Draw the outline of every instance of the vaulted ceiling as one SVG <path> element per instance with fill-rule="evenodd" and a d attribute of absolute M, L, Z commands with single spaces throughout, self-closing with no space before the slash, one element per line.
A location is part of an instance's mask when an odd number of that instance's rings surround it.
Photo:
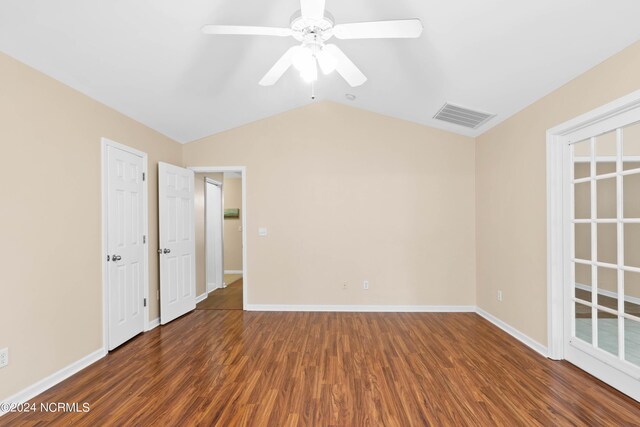
<path fill-rule="evenodd" d="M 187 142 L 314 102 L 310 98 L 310 88 L 292 69 L 273 87 L 260 87 L 257 82 L 294 41 L 290 38 L 251 36 L 206 36 L 199 31 L 204 23 L 287 27 L 292 14 L 300 8 L 298 0 L 4 0 L 0 2 L 0 50 L 180 142 Z M 474 137 L 639 39 L 640 2 L 636 0 L 481 0 L 354 0 L 350 1 L 326 0 L 326 7 L 337 23 L 420 17 L 425 29 L 420 39 L 394 40 L 339 40 L 335 41 L 369 78 L 363 86 L 352 88 L 336 74 L 320 77 L 315 88 L 317 100 L 330 100 Z M 431 118 L 445 102 L 497 114 L 493 120 L 474 131 Z M 354 94 L 357 98 L 350 102 L 344 94 Z"/>

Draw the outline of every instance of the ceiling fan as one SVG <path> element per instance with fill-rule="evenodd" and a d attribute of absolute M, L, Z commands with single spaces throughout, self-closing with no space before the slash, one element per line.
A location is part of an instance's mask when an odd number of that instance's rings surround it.
<path fill-rule="evenodd" d="M 263 86 L 273 86 L 292 65 L 300 72 L 302 78 L 307 82 L 317 81 L 318 66 L 325 76 L 336 70 L 353 88 L 361 85 L 368 79 L 336 44 L 325 43 L 333 36 L 339 39 L 413 38 L 421 36 L 423 28 L 420 19 L 413 19 L 352 23 L 334 25 L 333 17 L 325 10 L 325 0 L 301 0 L 301 10 L 293 15 L 289 28 L 221 25 L 205 25 L 202 29 L 203 33 L 217 35 L 262 35 L 282 37 L 291 36 L 301 44 L 289 48 L 283 55 L 258 83 Z"/>

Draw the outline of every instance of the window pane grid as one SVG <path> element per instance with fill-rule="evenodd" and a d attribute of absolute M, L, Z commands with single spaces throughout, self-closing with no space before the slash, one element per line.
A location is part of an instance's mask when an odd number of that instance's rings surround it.
<path fill-rule="evenodd" d="M 631 322 L 640 322 L 640 313 L 625 313 L 626 296 L 625 291 L 625 272 L 640 273 L 640 265 L 625 265 L 625 244 L 625 226 L 640 224 L 637 207 L 630 206 L 627 214 L 633 217 L 625 217 L 624 192 L 625 177 L 640 173 L 640 156 L 624 156 L 624 130 L 620 128 L 614 131 L 571 144 L 569 148 L 573 164 L 570 174 L 571 190 L 571 219 L 573 235 L 570 249 L 573 263 L 591 267 L 591 284 L 577 284 L 575 266 L 571 273 L 572 293 L 572 335 L 588 342 L 593 348 L 603 350 L 623 361 L 629 352 L 624 348 L 636 338 L 624 336 Z M 598 269 L 612 269 L 604 276 L 606 280 L 599 285 Z M 591 329 L 589 338 L 585 329 L 588 323 Z M 580 184 L 588 187 L 580 187 L 580 194 L 576 190 Z M 581 324 L 579 338 L 577 323 Z M 634 235 L 626 234 L 627 241 Z M 635 186 L 635 179 L 628 184 Z M 577 307 L 582 311 L 578 316 Z M 578 298 L 578 288 L 582 292 Z M 638 353 L 634 347 L 632 354 Z M 585 317 L 590 309 L 590 316 Z M 576 195 L 581 196 L 580 202 Z M 575 256 L 579 251 L 580 257 Z"/>
<path fill-rule="evenodd" d="M 574 297 L 572 297 L 571 300 L 576 303 L 605 312 L 611 314 L 618 316 L 621 318 L 635 321 L 640 322 L 640 317 L 633 314 L 626 313 L 615 310 L 605 306 L 594 304 L 590 301 Z"/>
<path fill-rule="evenodd" d="M 640 223 L 640 218 L 625 218 L 621 219 L 609 218 L 599 219 L 594 220 L 588 219 L 575 219 L 571 221 L 575 224 L 589 224 L 593 222 L 598 224 L 615 223 L 619 222 L 625 224 L 636 224 Z"/>

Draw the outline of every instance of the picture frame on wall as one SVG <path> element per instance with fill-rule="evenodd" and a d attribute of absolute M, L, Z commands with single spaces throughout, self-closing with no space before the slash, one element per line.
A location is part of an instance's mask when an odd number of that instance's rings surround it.
<path fill-rule="evenodd" d="M 224 219 L 238 219 L 240 216 L 240 209 L 238 208 L 230 208 L 224 210 Z"/>

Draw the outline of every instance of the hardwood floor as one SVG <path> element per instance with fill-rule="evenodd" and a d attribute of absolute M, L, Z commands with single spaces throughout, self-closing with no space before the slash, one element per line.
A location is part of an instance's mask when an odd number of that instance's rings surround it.
<path fill-rule="evenodd" d="M 243 282 L 240 278 L 225 288 L 217 289 L 211 292 L 206 299 L 197 304 L 196 309 L 199 310 L 243 310 Z"/>
<path fill-rule="evenodd" d="M 0 425 L 30 425 L 54 423 L 61 425 L 212 425 L 293 426 L 297 425 L 386 426 L 478 426 L 639 425 L 640 405 L 568 363 L 548 361 L 474 313 L 292 313 L 197 310 L 179 319 L 142 335 L 76 375 L 39 396 L 34 402 L 89 402 L 90 413 L 52 413 L 9 414 L 0 418 Z"/>

